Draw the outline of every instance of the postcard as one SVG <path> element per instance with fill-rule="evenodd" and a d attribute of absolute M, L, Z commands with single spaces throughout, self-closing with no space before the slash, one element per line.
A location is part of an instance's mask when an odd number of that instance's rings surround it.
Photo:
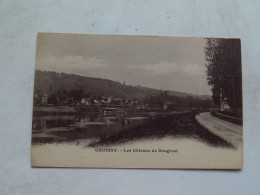
<path fill-rule="evenodd" d="M 31 163 L 32 167 L 70 167 L 93 168 L 133 168 L 156 169 L 241 169 L 243 165 L 243 126 L 241 43 L 239 38 L 203 38 L 156 36 L 102 35 L 49 33 L 38 33 L 37 44 L 33 101 Z"/>

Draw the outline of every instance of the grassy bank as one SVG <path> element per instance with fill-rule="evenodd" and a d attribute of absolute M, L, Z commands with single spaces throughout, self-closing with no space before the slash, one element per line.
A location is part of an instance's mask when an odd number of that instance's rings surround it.
<path fill-rule="evenodd" d="M 36 116 L 43 115 L 61 115 L 80 114 L 97 113 L 99 112 L 99 108 L 102 108 L 111 107 L 123 110 L 130 115 L 132 115 L 130 114 L 136 115 L 136 113 L 140 114 L 155 113 L 159 114 L 162 113 L 169 113 L 173 111 L 174 110 L 167 109 L 169 110 L 165 110 L 161 108 L 150 108 L 140 109 L 127 107 L 111 105 L 112 106 L 104 106 L 100 107 L 94 106 L 51 106 L 48 105 L 44 106 L 37 106 L 33 107 L 34 116 L 35 114 Z"/>
<path fill-rule="evenodd" d="M 33 108 L 33 114 L 37 116 L 38 115 L 57 115 L 64 114 L 68 115 L 73 114 L 77 114 L 77 110 L 73 107 L 67 106 L 37 106 Z"/>
<path fill-rule="evenodd" d="M 90 146 L 108 145 L 119 144 L 124 143 L 130 141 L 147 138 L 161 138 L 167 136 L 171 136 L 179 138 L 193 138 L 206 143 L 213 146 L 233 147 L 229 143 L 217 136 L 211 133 L 203 127 L 196 121 L 193 113 L 186 113 L 182 114 L 176 114 L 161 118 L 156 118 L 149 121 L 143 124 L 115 134 L 107 136 L 108 137 L 103 137 L 98 141 L 94 143 L 90 144 Z"/>

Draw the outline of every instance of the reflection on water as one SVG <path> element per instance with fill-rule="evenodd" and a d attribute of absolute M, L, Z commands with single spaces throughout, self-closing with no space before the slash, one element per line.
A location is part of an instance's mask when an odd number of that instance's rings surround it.
<path fill-rule="evenodd" d="M 78 145 L 83 139 L 89 144 L 86 146 L 111 145 L 125 143 L 128 141 L 132 141 L 140 139 L 153 138 L 161 138 L 167 136 L 178 138 L 189 138 L 198 140 L 211 146 L 232 147 L 231 145 L 221 138 L 215 135 L 197 123 L 192 113 L 164 114 L 157 114 L 141 113 L 127 114 L 123 112 L 115 115 L 111 111 L 107 112 L 84 115 L 54 116 L 48 116 L 34 117 L 33 119 L 32 144 L 41 143 L 73 142 L 72 141 Z"/>
<path fill-rule="evenodd" d="M 131 116 L 123 115 L 112 116 L 106 113 L 105 115 L 96 113 L 97 114 L 83 115 L 74 115 L 48 116 L 41 116 L 33 117 L 32 132 L 33 133 L 32 138 L 32 143 L 46 143 L 58 141 L 74 141 L 72 140 L 87 138 L 96 140 L 115 133 L 134 127 L 143 123 L 149 120 L 147 117 L 140 116 L 136 117 Z"/>
<path fill-rule="evenodd" d="M 76 116 L 70 116 L 72 115 L 65 116 L 67 115 L 59 116 L 54 115 L 56 116 L 49 116 L 33 117 L 33 126 L 32 124 L 33 132 L 35 132 L 42 131 L 50 128 L 59 127 L 65 127 L 72 123 L 75 120 Z"/>

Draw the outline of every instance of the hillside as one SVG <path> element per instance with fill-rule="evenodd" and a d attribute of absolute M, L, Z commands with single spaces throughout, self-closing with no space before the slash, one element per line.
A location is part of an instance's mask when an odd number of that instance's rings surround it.
<path fill-rule="evenodd" d="M 124 97 L 142 99 L 149 95 L 158 95 L 164 91 L 156 89 L 150 88 L 137 86 L 125 85 L 118 82 L 106 79 L 87 77 L 71 74 L 60 73 L 48 71 L 44 71 L 36 70 L 35 73 L 35 85 L 34 92 L 40 94 L 47 93 L 49 96 L 60 89 L 69 90 L 75 89 L 73 90 L 83 89 L 85 94 L 90 94 L 93 96 L 103 96 L 110 97 L 108 96 L 119 97 Z M 183 97 L 190 96 L 190 94 L 180 92 L 172 91 L 167 91 L 168 95 L 173 96 Z M 199 97 L 205 99 L 206 96 Z M 207 99 L 211 99 L 209 95 Z"/>

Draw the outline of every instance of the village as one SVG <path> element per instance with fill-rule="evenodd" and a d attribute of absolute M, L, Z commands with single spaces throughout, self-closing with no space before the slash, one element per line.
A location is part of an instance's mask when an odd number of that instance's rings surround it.
<path fill-rule="evenodd" d="M 50 107 L 55 106 L 71 106 L 94 107 L 105 107 L 109 106 L 118 107 L 145 108 L 156 108 L 169 109 L 174 108 L 175 104 L 174 97 L 167 95 L 167 90 L 162 94 L 157 95 L 159 96 L 153 95 L 148 95 L 141 101 L 136 98 L 115 97 L 109 96 L 110 97 L 102 96 L 93 96 L 89 94 L 82 95 L 66 96 L 50 96 L 46 93 L 40 94 L 35 93 L 34 97 L 34 106 Z"/>

